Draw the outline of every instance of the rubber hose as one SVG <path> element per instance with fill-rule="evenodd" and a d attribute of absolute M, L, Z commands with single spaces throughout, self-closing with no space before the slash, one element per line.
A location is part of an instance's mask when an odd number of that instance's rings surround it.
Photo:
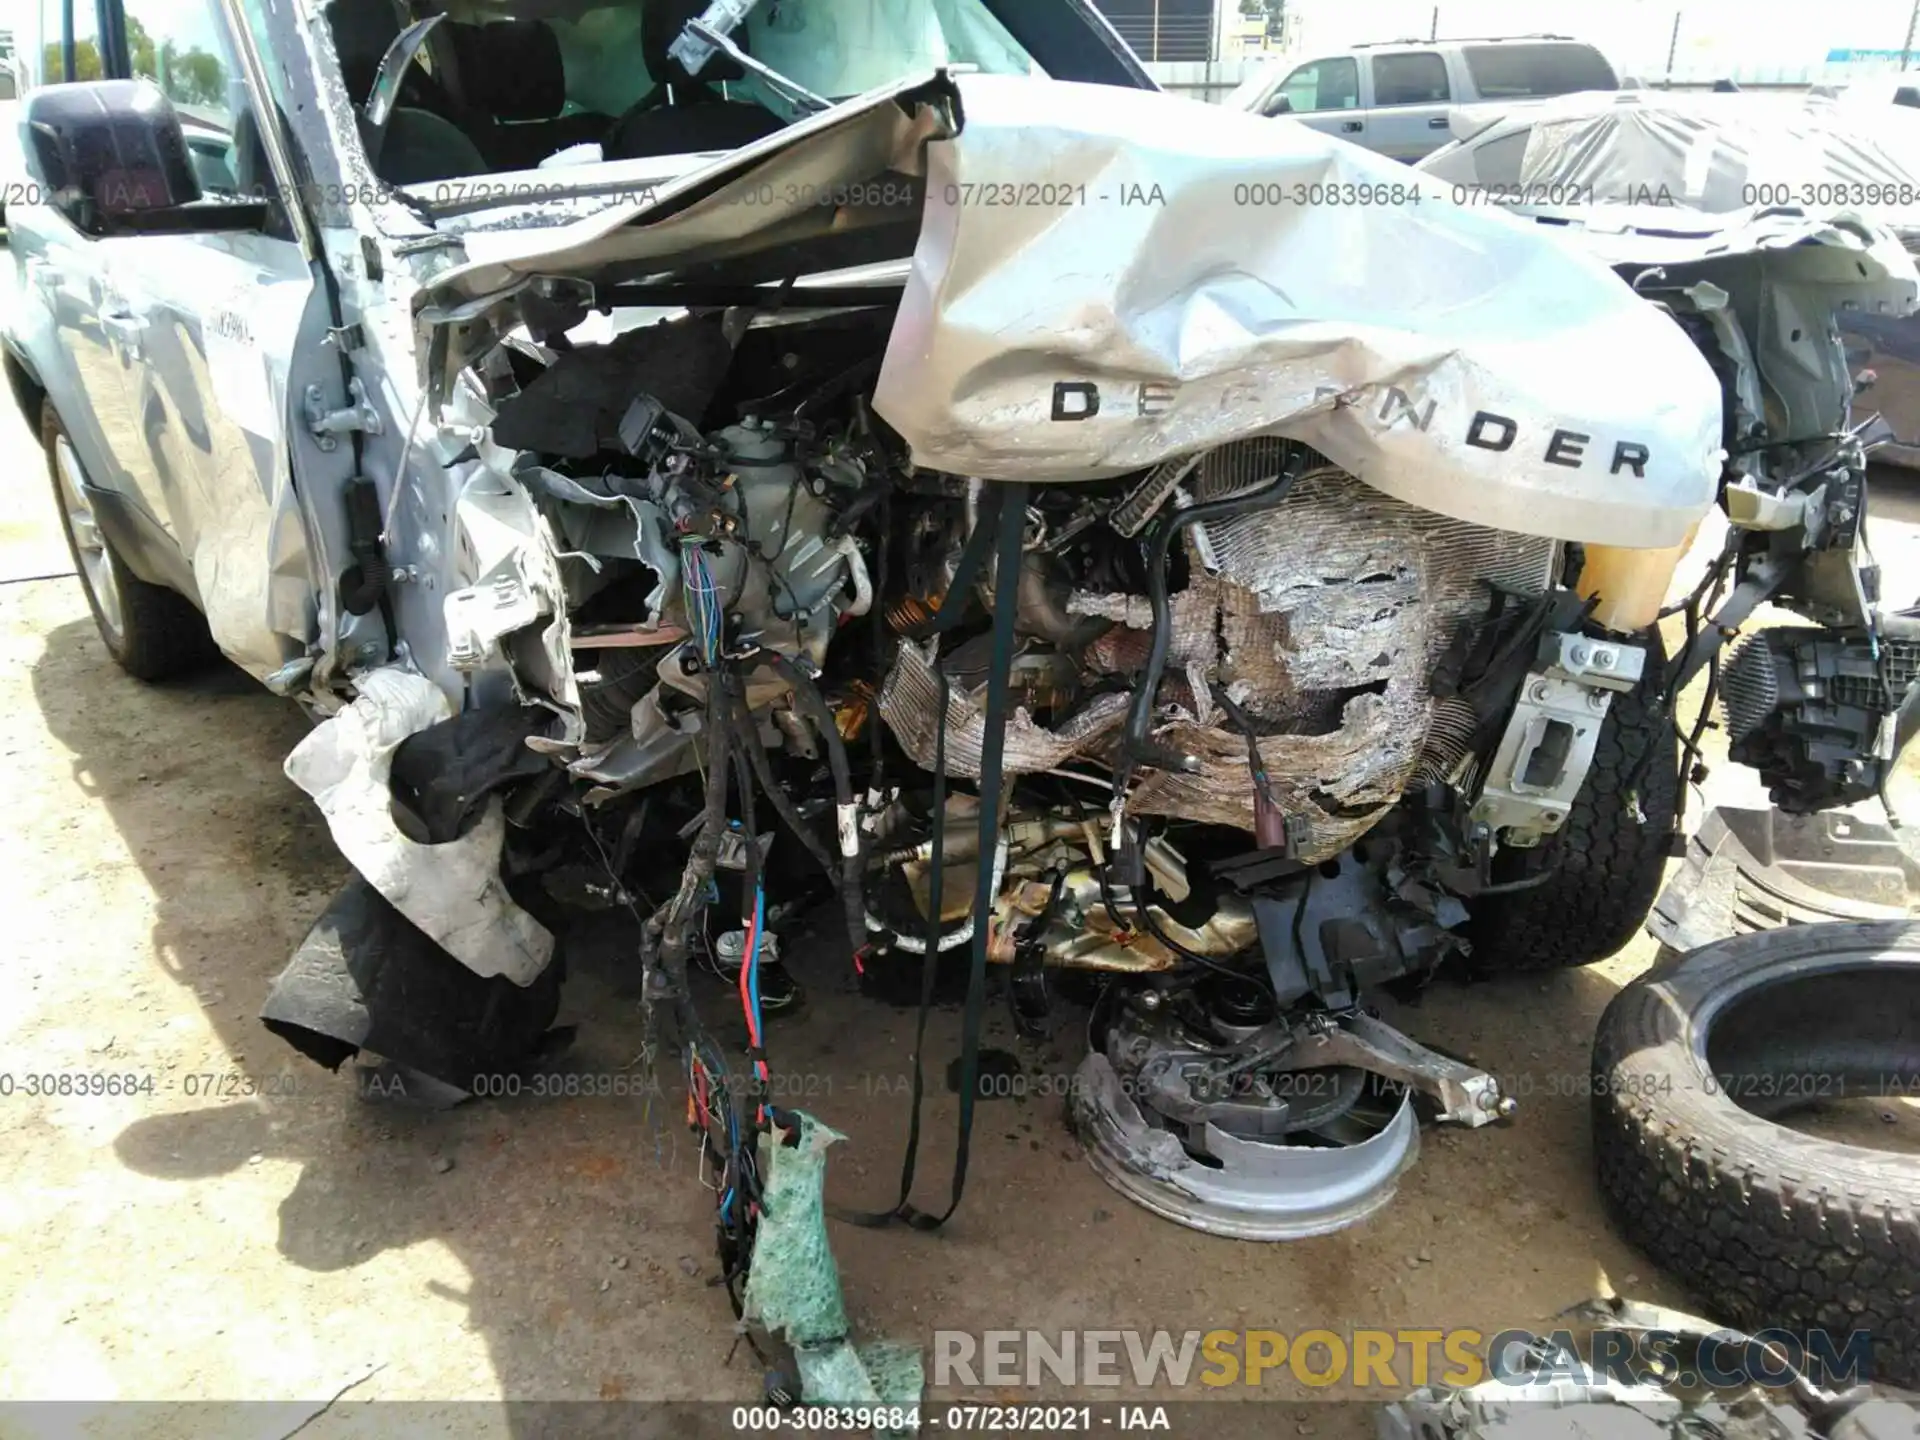
<path fill-rule="evenodd" d="M 837 816 L 836 832 L 841 836 L 841 896 L 852 952 L 856 955 L 867 946 L 862 866 L 864 857 L 855 832 L 853 846 L 846 845 L 848 827 L 857 815 L 847 753 L 834 716 L 813 680 L 787 657 L 773 650 L 763 652 L 777 673 L 791 686 L 805 711 L 812 717 L 827 747 L 835 789 Z M 879 723 L 877 715 L 868 723 Z"/>
<path fill-rule="evenodd" d="M 716 869 L 721 839 L 726 829 L 730 749 L 728 716 L 729 698 L 724 671 L 709 671 L 705 715 L 708 742 L 707 771 L 702 827 L 693 844 L 677 892 L 665 914 L 660 951 L 661 966 L 678 991 L 684 989 L 690 925 L 699 905 L 704 904 L 707 884 Z"/>
<path fill-rule="evenodd" d="M 1190 525 L 1204 521 L 1227 518 L 1258 509 L 1269 508 L 1285 498 L 1297 475 L 1290 469 L 1253 492 L 1194 505 L 1172 512 L 1156 529 L 1149 552 L 1147 579 L 1153 625 L 1151 646 L 1145 670 L 1130 707 L 1114 777 L 1115 795 L 1123 794 L 1150 731 L 1154 701 L 1164 672 L 1171 641 L 1171 610 L 1166 571 L 1169 550 L 1176 535 Z"/>
<path fill-rule="evenodd" d="M 767 753 L 754 727 L 743 698 L 735 697 L 734 722 L 741 741 L 740 747 L 760 789 L 767 797 L 779 817 L 837 885 L 837 868 L 831 852 L 807 824 L 773 775 Z"/>

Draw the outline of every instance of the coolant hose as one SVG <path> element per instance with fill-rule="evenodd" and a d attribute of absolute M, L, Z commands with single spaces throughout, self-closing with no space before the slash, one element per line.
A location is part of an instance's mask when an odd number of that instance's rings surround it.
<path fill-rule="evenodd" d="M 1159 523 L 1149 544 L 1147 582 L 1152 614 L 1152 639 L 1146 666 L 1133 696 L 1114 769 L 1114 794 L 1121 797 L 1147 744 L 1155 700 L 1171 644 L 1171 610 L 1167 584 L 1167 560 L 1174 537 L 1186 527 L 1199 522 L 1228 518 L 1259 509 L 1269 508 L 1285 498 L 1298 473 L 1290 468 L 1254 491 L 1174 510 Z"/>
<path fill-rule="evenodd" d="M 862 871 L 863 856 L 858 823 L 858 808 L 854 800 L 848 756 L 835 718 L 814 681 L 788 657 L 774 650 L 762 652 L 770 665 L 793 690 L 804 711 L 813 719 L 826 745 L 835 788 L 837 832 L 841 857 L 841 896 L 852 951 L 856 956 L 867 946 Z M 875 715 L 868 723 L 880 723 Z"/>
<path fill-rule="evenodd" d="M 831 852 L 808 825 L 772 773 L 768 756 L 746 708 L 744 697 L 735 696 L 733 710 L 734 724 L 747 765 L 779 817 L 831 879 L 836 876 L 836 867 Z"/>

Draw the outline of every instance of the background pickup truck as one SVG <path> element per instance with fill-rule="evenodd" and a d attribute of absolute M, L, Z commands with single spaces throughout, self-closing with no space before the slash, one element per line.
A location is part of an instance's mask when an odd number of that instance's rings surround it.
<path fill-rule="evenodd" d="M 1364 45 L 1295 62 L 1280 61 L 1251 77 L 1227 98 L 1226 105 L 1261 115 L 1291 115 L 1314 128 L 1404 162 L 1416 161 L 1451 141 L 1449 111 L 1458 106 L 1543 98 L 1574 92 L 1619 89 L 1619 77 L 1604 55 L 1591 45 L 1562 36 L 1538 35 L 1508 38 L 1434 41 L 1401 40 Z"/>

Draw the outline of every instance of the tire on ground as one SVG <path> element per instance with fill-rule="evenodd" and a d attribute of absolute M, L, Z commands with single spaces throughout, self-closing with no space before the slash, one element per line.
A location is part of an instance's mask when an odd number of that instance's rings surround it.
<path fill-rule="evenodd" d="M 1794 927 L 1725 940 L 1673 958 L 1616 994 L 1600 1022 L 1592 1062 L 1592 1119 L 1598 1180 L 1611 1217 L 1627 1238 L 1700 1298 L 1710 1319 L 1750 1331 L 1781 1326 L 1802 1339 L 1813 1328 L 1828 1331 L 1837 1350 L 1856 1329 L 1872 1333 L 1874 1378 L 1910 1385 L 1920 1381 L 1920 1156 L 1844 1144 L 1791 1130 L 1754 1111 L 1837 1094 L 1917 1093 L 1920 1069 L 1920 922 L 1875 922 Z M 1758 993 L 1768 997 L 1748 1013 L 1735 1007 Z M 1854 968 L 1809 974 L 1809 968 L 1843 964 Z"/>
<path fill-rule="evenodd" d="M 1664 873 L 1680 781 L 1678 741 L 1670 720 L 1655 711 L 1649 695 L 1666 660 L 1657 630 L 1638 637 L 1647 650 L 1643 683 L 1633 691 L 1614 695 L 1600 732 L 1591 769 L 1559 833 L 1531 851 L 1510 851 L 1506 865 L 1496 863 L 1495 880 L 1510 881 L 1550 868 L 1550 877 L 1535 886 L 1473 902 L 1469 931 L 1475 966 L 1488 972 L 1542 971 L 1583 966 L 1614 955 L 1638 932 L 1658 895 Z"/>
<path fill-rule="evenodd" d="M 120 558 L 103 531 L 99 536 L 120 597 L 121 623 L 117 631 L 108 622 L 86 576 L 86 563 L 77 540 L 57 471 L 56 443 L 68 434 L 51 404 L 44 404 L 41 416 L 41 437 L 61 527 L 97 629 L 110 656 L 127 673 L 148 682 L 174 677 L 204 666 L 218 655 L 204 617 L 188 598 L 171 589 L 139 580 Z"/>

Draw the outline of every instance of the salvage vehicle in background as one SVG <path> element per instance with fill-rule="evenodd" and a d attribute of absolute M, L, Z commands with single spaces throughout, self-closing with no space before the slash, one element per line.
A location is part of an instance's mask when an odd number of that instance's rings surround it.
<path fill-rule="evenodd" d="M 1893 233 L 1911 252 L 1920 252 L 1920 112 L 1910 107 L 1820 96 L 1664 93 L 1638 90 L 1612 95 L 1577 95 L 1501 113 L 1457 119 L 1455 141 L 1419 167 L 1447 184 L 1461 203 L 1497 205 L 1553 227 L 1618 269 L 1659 264 L 1676 255 L 1691 255 L 1738 231 L 1757 213 L 1851 214 Z M 1920 318 L 1845 306 L 1838 319 L 1847 341 L 1846 360 L 1866 409 L 1880 413 L 1894 433 L 1874 451 L 1878 461 L 1920 467 Z M 1789 241 L 1756 238 L 1753 243 L 1773 249 Z"/>
<path fill-rule="evenodd" d="M 1309 128 L 1164 97 L 1082 0 L 779 4 L 473 4 L 461 20 L 334 0 L 324 26 L 222 0 L 210 38 L 237 79 L 224 172 L 195 165 L 165 88 L 177 77 L 42 86 L 29 97 L 41 199 L 16 217 L 23 283 L 8 376 L 41 425 L 69 534 L 107 649 L 147 679 L 219 650 L 320 720 L 286 762 L 358 873 L 275 984 L 262 1013 L 274 1031 L 330 1067 L 365 1048 L 459 1091 L 542 1060 L 573 907 L 628 907 L 657 1063 L 678 1065 L 717 1188 L 716 1222 L 734 1288 L 752 1263 L 765 1154 L 790 1126 L 763 1084 L 778 939 L 825 899 L 863 984 L 967 968 L 961 1114 L 970 1117 L 990 969 L 1037 1034 L 1067 970 L 1099 983 L 1073 1114 L 1093 1165 L 1140 1204 L 1204 1231 L 1274 1239 L 1347 1225 L 1384 1205 L 1416 1153 L 1416 1111 L 1478 1127 L 1514 1108 L 1494 1075 L 1421 1046 L 1368 1009 L 1380 986 L 1419 984 L 1462 955 L 1489 971 L 1581 966 L 1615 951 L 1646 916 L 1669 851 L 1681 771 L 1671 707 L 1741 618 L 1723 607 L 1669 660 L 1652 628 L 1690 533 L 1718 498 L 1739 528 L 1714 578 L 1802 610 L 1814 624 L 1738 651 L 1744 754 L 1796 809 L 1873 794 L 1912 726 L 1915 622 L 1882 606 L 1860 535 L 1867 449 L 1835 351 L 1833 309 L 1910 312 L 1920 276 L 1883 234 L 1806 222 L 1795 232 L 1844 274 L 1724 277 L 1799 317 L 1792 345 L 1699 285 L 1638 289 L 1551 235 Z M 1787 413 L 1755 402 L 1782 354 L 1806 363 Z M 1821 705 L 1795 682 L 1804 661 L 1848 681 Z M 695 962 L 727 975 L 722 1026 Z M 1291 197 L 1365 192 L 1383 203 L 1331 205 Z"/>
<path fill-rule="evenodd" d="M 1448 143 L 1454 108 L 1499 105 L 1584 91 L 1615 91 L 1622 82 L 1608 59 L 1592 45 L 1559 35 L 1529 35 L 1494 39 L 1378 42 L 1302 60 L 1291 58 L 1266 65 L 1223 100 L 1225 107 L 1265 116 L 1290 115 L 1310 127 L 1410 164 Z"/>

